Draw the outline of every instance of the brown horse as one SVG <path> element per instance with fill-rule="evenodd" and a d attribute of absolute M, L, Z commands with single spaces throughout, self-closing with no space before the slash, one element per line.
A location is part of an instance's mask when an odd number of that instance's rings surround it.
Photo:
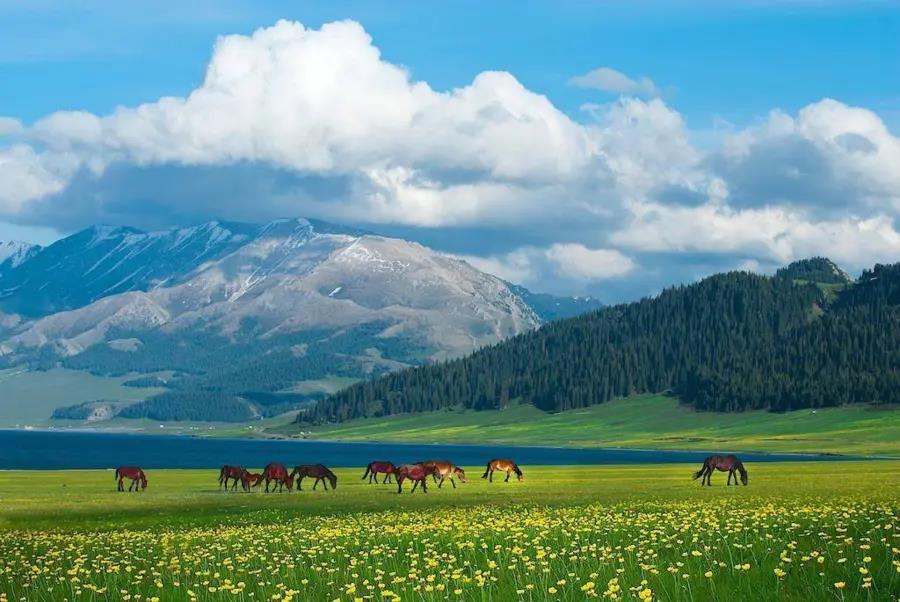
<path fill-rule="evenodd" d="M 740 473 L 740 479 L 745 487 L 748 483 L 748 474 L 741 461 L 735 455 L 713 455 L 706 458 L 701 469 L 694 474 L 693 479 L 702 478 L 701 485 L 705 484 L 711 487 L 711 475 L 716 470 L 729 473 L 727 484 L 730 486 L 733 477 L 736 485 L 739 485 L 736 473 Z"/>
<path fill-rule="evenodd" d="M 385 475 L 383 479 L 382 483 L 391 483 L 391 475 L 396 473 L 397 468 L 392 462 L 386 461 L 373 461 L 368 464 L 365 472 L 361 479 L 364 480 L 368 477 L 370 485 L 373 481 L 378 484 L 377 478 L 377 474 L 381 473 Z"/>
<path fill-rule="evenodd" d="M 148 481 L 144 472 L 138 466 L 121 466 L 115 470 L 115 478 L 118 482 L 117 490 L 123 493 L 124 489 L 123 480 L 127 478 L 132 480 L 128 490 L 129 492 L 133 491 L 144 490 L 147 488 Z"/>
<path fill-rule="evenodd" d="M 229 487 L 228 480 L 233 479 L 232 490 L 236 490 L 238 482 L 240 482 L 244 491 L 250 491 L 250 473 L 246 470 L 239 466 L 225 465 L 220 469 L 219 483 L 221 488 L 224 484 L 224 490 L 227 491 Z"/>
<path fill-rule="evenodd" d="M 427 493 L 427 476 L 435 474 L 436 470 L 434 467 L 427 467 L 422 464 L 407 464 L 399 467 L 396 472 L 398 488 L 398 494 L 402 492 L 402 485 L 403 481 L 408 479 L 414 481 L 414 484 L 411 493 L 415 491 L 416 487 L 421 485 L 423 493 Z"/>
<path fill-rule="evenodd" d="M 488 479 L 492 483 L 492 474 L 496 471 L 506 472 L 506 477 L 504 482 L 508 482 L 512 472 L 516 473 L 518 481 L 523 481 L 524 477 L 523 473 L 516 463 L 509 459 L 493 459 L 487 463 L 486 472 L 481 476 Z"/>
<path fill-rule="evenodd" d="M 336 489 L 337 483 L 337 476 L 330 470 L 322 464 L 316 464 L 314 465 L 299 465 L 294 468 L 290 475 L 291 479 L 297 476 L 297 483 L 298 491 L 302 491 L 302 480 L 306 477 L 310 477 L 315 478 L 313 489 L 314 491 L 321 480 L 324 490 L 328 489 L 327 483 L 330 482 L 332 490 Z"/>
<path fill-rule="evenodd" d="M 283 492 L 283 487 L 287 486 L 288 492 L 292 491 L 293 481 L 286 468 L 283 464 L 277 463 L 270 463 L 265 467 L 260 479 L 265 481 L 266 486 L 265 491 L 269 493 L 270 482 L 274 482 L 276 486 L 272 489 L 273 493 L 277 487 L 278 492 Z"/>
<path fill-rule="evenodd" d="M 247 483 L 247 490 L 254 487 L 258 486 L 262 480 L 262 475 L 259 473 L 251 473 L 245 470 L 245 476 Z"/>
<path fill-rule="evenodd" d="M 465 473 L 463 469 L 446 460 L 430 460 L 422 463 L 423 466 L 434 469 L 433 475 L 435 481 L 440 489 L 445 481 L 448 477 L 455 490 L 456 486 L 453 476 L 459 477 L 460 482 L 466 483 Z"/>

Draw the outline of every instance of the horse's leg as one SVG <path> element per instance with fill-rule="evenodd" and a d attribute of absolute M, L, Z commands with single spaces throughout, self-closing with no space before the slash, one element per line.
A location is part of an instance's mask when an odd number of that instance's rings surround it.
<path fill-rule="evenodd" d="M 316 478 L 314 482 L 313 490 L 316 490 L 319 483 L 320 478 Z"/>
<path fill-rule="evenodd" d="M 452 477 L 453 476 L 449 477 L 451 483 L 453 487 L 453 489 L 456 489 L 456 486 L 454 478 Z"/>
<path fill-rule="evenodd" d="M 439 488 L 442 488 L 443 483 L 445 479 L 446 478 L 442 475 L 438 485 Z M 435 476 L 435 480 L 437 479 Z"/>
<path fill-rule="evenodd" d="M 118 481 L 117 491 L 121 492 L 124 491 L 123 481 L 124 480 L 120 477 Z"/>
<path fill-rule="evenodd" d="M 411 493 L 414 493 L 420 482 L 419 480 L 414 480 L 414 483 Z"/>
<path fill-rule="evenodd" d="M 423 493 L 427 493 L 427 477 L 422 480 L 422 491 Z"/>
<path fill-rule="evenodd" d="M 492 484 L 493 469 L 490 469 L 489 472 L 489 482 L 491 482 Z"/>
<path fill-rule="evenodd" d="M 506 472 L 506 477 L 504 481 L 504 482 L 508 482 L 510 477 L 511 473 L 508 469 Z"/>

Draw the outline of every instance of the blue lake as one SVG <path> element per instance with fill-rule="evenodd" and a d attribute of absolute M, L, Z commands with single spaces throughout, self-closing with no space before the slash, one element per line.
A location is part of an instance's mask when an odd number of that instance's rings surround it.
<path fill-rule="evenodd" d="M 499 445 L 448 445 L 248 439 L 217 439 L 167 435 L 30 430 L 0 430 L 0 469 L 85 469 L 108 468 L 125 464 L 135 464 L 147 468 L 215 468 L 227 463 L 259 468 L 272 461 L 279 461 L 289 465 L 304 463 L 321 463 L 337 467 L 361 467 L 373 460 L 389 460 L 396 463 L 413 462 L 431 458 L 449 459 L 461 465 L 481 465 L 493 457 L 511 457 L 523 465 L 635 464 L 648 463 L 700 463 L 709 452 L 606 449 L 552 448 Z M 795 460 L 823 461 L 847 458 L 830 456 L 741 453 L 742 460 L 749 462 Z"/>

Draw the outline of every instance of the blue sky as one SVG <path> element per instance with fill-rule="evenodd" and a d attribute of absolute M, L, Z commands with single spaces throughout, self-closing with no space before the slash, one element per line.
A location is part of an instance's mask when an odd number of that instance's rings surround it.
<path fill-rule="evenodd" d="M 847 241 L 836 257 L 855 270 L 873 261 L 900 257 L 894 220 L 900 211 L 900 192 L 890 171 L 900 125 L 900 6 L 890 2 L 514 2 L 251 2 L 222 3 L 0 2 L 0 117 L 15 125 L 0 126 L 0 151 L 6 150 L 15 190 L 0 191 L 0 238 L 23 238 L 43 243 L 93 221 L 125 221 L 140 227 L 161 227 L 210 218 L 261 219 L 287 212 L 345 221 L 420 240 L 535 288 L 622 298 L 736 266 L 766 271 L 787 260 L 824 249 L 810 241 Z M 472 152 L 437 148 L 416 154 L 414 135 L 392 130 L 393 145 L 368 149 L 362 158 L 342 145 L 360 130 L 330 123 L 326 134 L 303 127 L 298 135 L 321 135 L 329 154 L 327 165 L 296 158 L 289 148 L 266 153 L 242 144 L 221 154 L 193 149 L 169 153 L 164 137 L 174 130 L 153 120 L 158 147 L 148 148 L 124 135 L 134 121 L 109 123 L 101 139 L 84 139 L 85 123 L 168 96 L 185 97 L 202 86 L 219 35 L 248 36 L 283 19 L 299 22 L 312 32 L 335 20 L 358 22 L 385 65 L 406 69 L 411 83 L 424 82 L 436 93 L 472 89 L 484 132 L 496 124 L 485 107 L 499 107 L 541 127 L 529 136 L 557 153 L 542 163 L 522 149 L 521 133 L 507 128 L 500 141 L 468 136 L 470 112 L 444 119 L 450 108 L 424 119 L 448 139 L 465 132 Z M 653 92 L 572 85 L 572 79 L 603 67 L 633 81 L 651 80 Z M 221 194 L 238 170 L 245 196 L 218 203 L 201 197 Z M 523 89 L 508 89 L 505 79 L 472 84 L 482 72 L 507 71 Z M 307 71 L 336 51 L 319 37 L 320 52 L 302 56 Z M 355 90 L 361 115 L 378 122 L 367 90 Z M 72 119 L 46 126 L 48 116 L 61 111 L 91 114 L 75 126 Z M 567 141 L 540 142 L 540 135 L 563 127 Z M 251 120 L 256 135 L 280 115 Z M 317 152 L 310 138 L 296 141 L 307 157 Z M 488 155 L 507 139 L 511 157 Z M 370 85 L 395 86 L 381 70 Z M 302 107 L 318 90 L 295 98 Z M 183 148 L 184 138 L 172 139 L 171 148 Z M 359 202 L 345 204 L 343 198 L 359 194 Z M 545 95 L 553 111 L 538 105 Z M 693 230 L 704 219 L 709 228 Z"/>
<path fill-rule="evenodd" d="M 280 18 L 296 19 L 313 28 L 337 19 L 356 19 L 370 32 L 387 60 L 407 66 L 415 77 L 426 80 L 438 90 L 464 85 L 482 70 L 508 70 L 531 89 L 548 95 L 558 107 L 572 114 L 597 95 L 567 85 L 568 79 L 604 63 L 625 73 L 647 75 L 666 90 L 665 99 L 684 115 L 693 129 L 708 127 L 717 118 L 741 125 L 777 106 L 790 112 L 825 96 L 877 110 L 895 129 L 900 119 L 900 9 L 894 2 L 577 2 L 531 2 L 501 3 L 467 2 L 293 2 L 201 3 L 192 7 L 165 1 L 136 3 L 144 9 L 103 2 L 46 3 L 44 8 L 32 9 L 33 2 L 0 3 L 0 74 L 5 88 L 16 92 L 0 95 L 0 113 L 29 121 L 60 109 L 81 109 L 104 114 L 119 106 L 152 101 L 164 95 L 184 95 L 200 82 L 216 36 L 226 33 L 249 33 Z"/>

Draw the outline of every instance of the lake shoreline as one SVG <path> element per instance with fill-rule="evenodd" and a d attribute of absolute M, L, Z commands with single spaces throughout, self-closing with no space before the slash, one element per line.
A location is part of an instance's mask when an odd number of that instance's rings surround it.
<path fill-rule="evenodd" d="M 427 458 L 450 458 L 462 465 L 481 465 L 491 457 L 513 457 L 523 464 L 570 465 L 699 463 L 711 452 L 699 450 L 670 450 L 498 445 L 427 444 L 403 442 L 356 442 L 309 439 L 267 439 L 189 436 L 166 434 L 146 434 L 137 437 L 130 433 L 1 429 L 0 434 L 0 469 L 54 469 L 103 468 L 123 464 L 137 464 L 145 467 L 170 468 L 215 468 L 225 464 L 262 466 L 273 460 L 301 463 L 322 463 L 339 467 L 364 466 L 368 461 L 387 458 L 399 463 L 414 462 Z M 846 455 L 733 452 L 750 462 L 818 462 L 880 459 Z"/>

